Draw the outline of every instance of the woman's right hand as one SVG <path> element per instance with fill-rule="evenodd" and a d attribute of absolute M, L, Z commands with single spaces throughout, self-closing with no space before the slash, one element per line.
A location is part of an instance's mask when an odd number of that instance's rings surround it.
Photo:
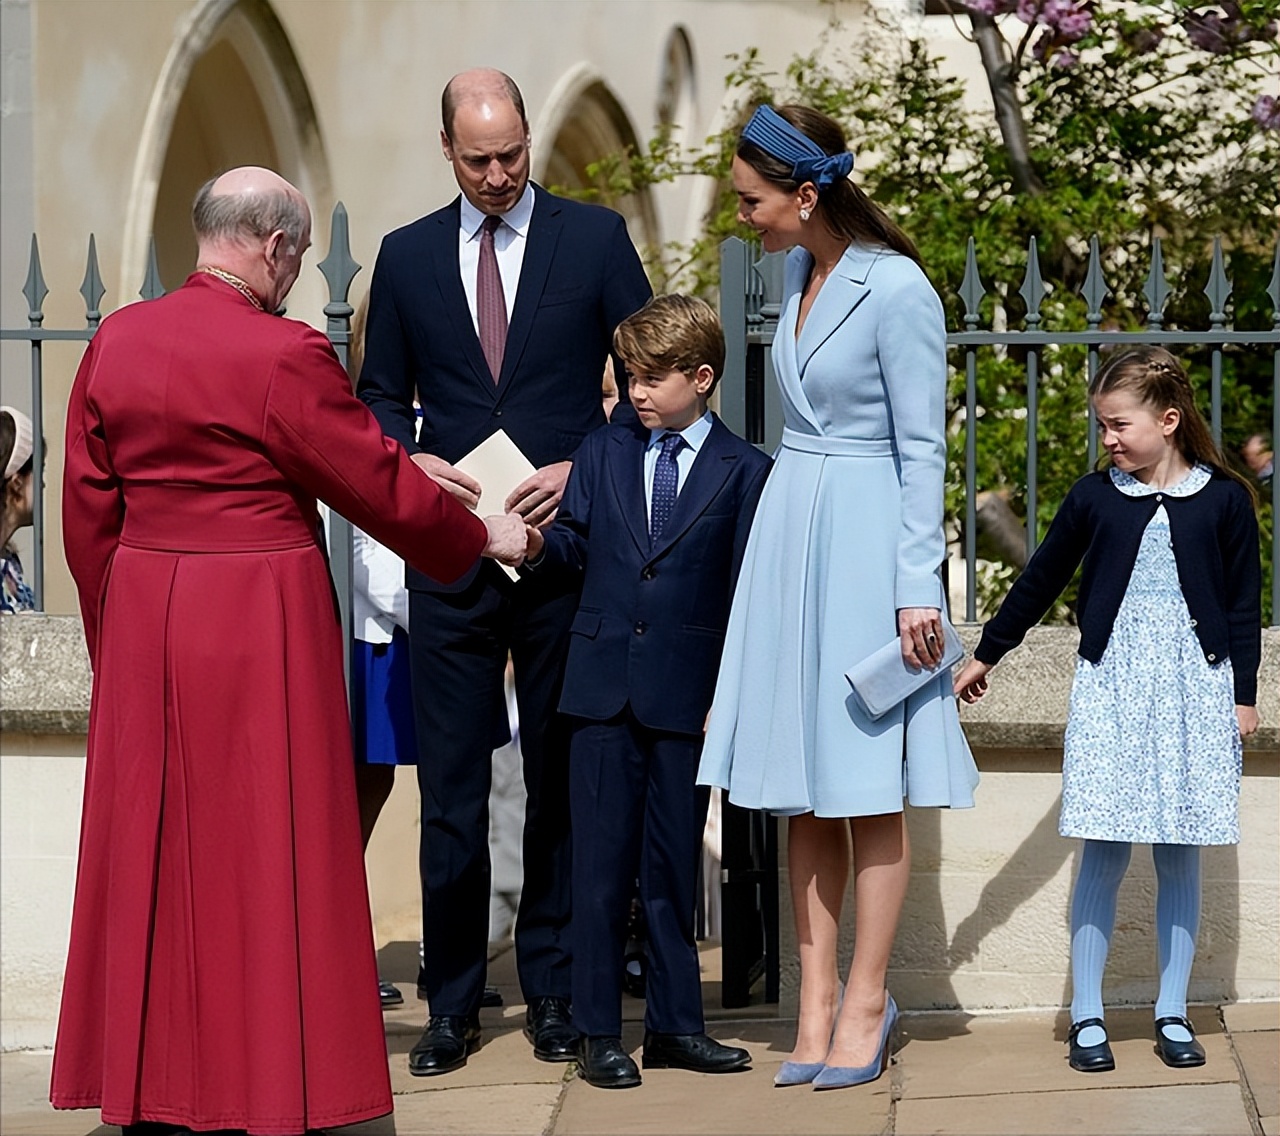
<path fill-rule="evenodd" d="M 969 659 L 954 681 L 953 688 L 954 694 L 966 703 L 972 704 L 984 696 L 988 688 L 987 676 L 993 665 L 980 662 L 976 659 Z"/>

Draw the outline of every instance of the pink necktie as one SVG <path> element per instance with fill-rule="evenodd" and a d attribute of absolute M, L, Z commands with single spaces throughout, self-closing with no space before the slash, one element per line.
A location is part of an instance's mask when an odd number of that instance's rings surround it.
<path fill-rule="evenodd" d="M 504 292 L 495 251 L 494 234 L 502 219 L 491 214 L 485 218 L 480 244 L 477 277 L 477 310 L 480 342 L 495 385 L 500 379 L 508 327 L 508 319 Z"/>

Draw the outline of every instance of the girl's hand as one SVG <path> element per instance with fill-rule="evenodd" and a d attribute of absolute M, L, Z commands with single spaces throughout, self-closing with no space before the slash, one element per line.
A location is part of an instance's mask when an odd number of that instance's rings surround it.
<path fill-rule="evenodd" d="M 898 611 L 898 626 L 901 639 L 901 652 L 904 662 L 912 668 L 936 667 L 941 660 L 943 652 L 941 614 L 939 608 L 903 608 Z"/>
<path fill-rule="evenodd" d="M 952 685 L 954 694 L 968 704 L 974 703 L 984 696 L 988 688 L 987 676 L 993 665 L 980 662 L 976 659 L 971 659 L 962 669 Z"/>
<path fill-rule="evenodd" d="M 1256 706 L 1236 705 L 1235 710 L 1240 734 L 1242 739 L 1247 738 L 1257 731 L 1259 724 L 1259 719 Z"/>

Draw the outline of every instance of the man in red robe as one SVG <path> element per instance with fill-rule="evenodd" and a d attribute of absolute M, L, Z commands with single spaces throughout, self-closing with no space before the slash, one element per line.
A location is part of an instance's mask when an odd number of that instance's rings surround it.
<path fill-rule="evenodd" d="M 244 167 L 207 183 L 195 200 L 198 267 L 179 290 L 157 301 L 123 308 L 104 321 L 84 356 L 69 402 L 63 503 L 65 550 L 78 590 L 94 677 L 78 879 L 51 1091 L 55 1108 L 100 1108 L 104 1123 L 284 1136 L 355 1123 L 390 1112 L 392 1102 L 367 903 L 343 676 L 343 644 L 317 516 L 318 497 L 428 575 L 451 582 L 485 554 L 514 563 L 524 552 L 524 526 L 517 516 L 477 519 L 415 466 L 357 399 L 326 338 L 302 323 L 273 316 L 296 278 L 310 235 L 309 209 L 297 190 L 271 171 Z"/>

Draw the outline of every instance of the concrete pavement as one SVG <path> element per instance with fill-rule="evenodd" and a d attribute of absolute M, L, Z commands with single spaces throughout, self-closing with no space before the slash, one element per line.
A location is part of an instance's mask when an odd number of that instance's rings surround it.
<path fill-rule="evenodd" d="M 538 1063 L 520 1031 L 524 1016 L 509 950 L 494 958 L 490 975 L 505 995 L 505 1008 L 482 1011 L 485 1044 L 456 1075 L 419 1079 L 408 1075 L 405 1056 L 421 1031 L 424 1008 L 405 982 L 406 1005 L 386 1015 L 395 1116 L 333 1131 L 333 1136 L 426 1136 L 437 1133 L 569 1136 L 591 1133 L 632 1134 L 937 1134 L 1011 1136 L 1194 1134 L 1201 1136 L 1280 1136 L 1280 1004 L 1266 1003 L 1194 1007 L 1191 1016 L 1209 1059 L 1202 1069 L 1180 1072 L 1166 1068 L 1153 1053 L 1150 1009 L 1111 1010 L 1107 1019 L 1118 1066 L 1112 1073 L 1083 1075 L 1066 1065 L 1066 1012 L 1027 1012 L 973 1015 L 959 1012 L 905 1013 L 895 1060 L 886 1075 L 873 1085 L 819 1094 L 805 1087 L 775 1089 L 771 1078 L 792 1044 L 794 1025 L 760 1004 L 738 1012 L 718 1009 L 718 950 L 703 952 L 710 1033 L 723 1041 L 748 1046 L 755 1058 L 751 1072 L 714 1077 L 669 1070 L 648 1071 L 640 1088 L 613 1092 L 593 1089 L 572 1075 L 572 1066 Z M 5 1136 L 118 1136 L 119 1129 L 97 1124 L 95 1113 L 56 1113 L 47 1106 L 49 1053 L 8 1053 L 0 1057 L 0 1132 Z M 644 1003 L 628 1001 L 624 1042 L 639 1055 Z M 408 960 L 384 951 L 383 972 L 398 978 Z"/>

